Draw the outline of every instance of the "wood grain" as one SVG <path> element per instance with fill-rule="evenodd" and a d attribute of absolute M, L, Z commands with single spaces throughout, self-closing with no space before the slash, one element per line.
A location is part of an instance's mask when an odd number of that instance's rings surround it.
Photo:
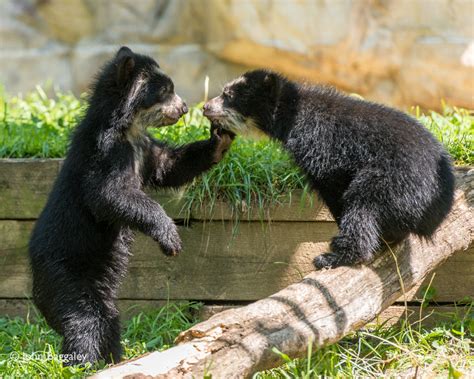
<path fill-rule="evenodd" d="M 337 232 L 336 224 L 327 222 L 285 222 L 263 223 L 258 222 L 240 223 L 237 228 L 230 222 L 193 222 L 189 228 L 179 227 L 185 249 L 179 257 L 165 257 L 152 239 L 139 234 L 133 247 L 134 255 L 131 260 L 129 272 L 120 292 L 120 299 L 162 300 L 170 298 L 177 299 L 242 301 L 253 301 L 267 296 L 299 280 L 313 270 L 312 259 L 315 255 L 328 249 L 326 241 Z M 0 298 L 24 298 L 30 295 L 30 277 L 27 256 L 27 245 L 33 221 L 0 221 Z M 474 248 L 451 256 L 446 263 L 437 269 L 432 285 L 436 290 L 435 301 L 444 302 L 456 301 L 468 296 L 474 297 Z M 430 282 L 428 277 L 423 283 L 419 284 L 417 292 L 410 293 L 409 299 L 422 298 L 422 290 Z"/>
<path fill-rule="evenodd" d="M 62 164 L 63 159 L 0 159 L 0 219 L 14 219 L 18 220 L 27 219 L 37 219 L 45 204 L 53 184 Z M 185 217 L 182 211 L 183 205 L 182 192 L 178 191 L 151 191 L 150 195 L 162 205 L 170 216 L 174 218 L 179 219 Z"/>
<path fill-rule="evenodd" d="M 0 159 L 0 219 L 34 219 L 38 217 L 46 202 L 50 191 L 63 161 L 62 159 Z M 195 206 L 191 212 L 191 218 L 199 220 L 233 220 L 237 218 L 248 221 L 270 220 L 277 221 L 334 221 L 327 208 L 316 195 L 303 195 L 302 191 L 295 191 L 295 193 L 282 200 L 282 204 L 270 207 L 261 213 L 253 208 L 248 212 L 241 213 L 237 215 L 233 214 L 232 208 L 222 201 L 217 201 L 210 212 L 210 208 L 208 204 L 204 206 Z M 160 203 L 172 218 L 181 219 L 187 216 L 184 211 L 183 191 L 162 190 L 158 191 L 148 190 L 149 195 Z"/>

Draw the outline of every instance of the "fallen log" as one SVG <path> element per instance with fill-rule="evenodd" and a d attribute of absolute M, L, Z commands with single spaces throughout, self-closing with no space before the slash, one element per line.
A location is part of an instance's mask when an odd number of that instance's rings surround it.
<path fill-rule="evenodd" d="M 451 213 L 430 241 L 423 241 L 415 237 L 409 237 L 406 241 L 380 255 L 371 265 L 314 272 L 304 277 L 302 281 L 292 285 L 271 296 L 241 308 L 224 311 L 180 334 L 177 339 L 177 346 L 162 352 L 154 352 L 142 357 L 110 368 L 96 374 L 93 378 L 139 378 L 148 377 L 171 378 L 199 378 L 209 374 L 216 378 L 232 378 L 249 377 L 256 372 L 283 364 L 281 357 L 272 351 L 273 346 L 293 358 L 305 354 L 310 342 L 316 348 L 333 343 L 369 322 L 407 291 L 411 289 L 451 255 L 455 252 L 468 248 L 472 244 L 474 233 L 474 169 L 458 171 L 455 202 Z"/>

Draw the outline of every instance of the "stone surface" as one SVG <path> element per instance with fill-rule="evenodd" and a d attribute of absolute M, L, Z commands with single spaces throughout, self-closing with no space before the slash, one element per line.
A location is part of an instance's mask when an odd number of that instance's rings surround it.
<path fill-rule="evenodd" d="M 234 24 L 239 26 L 226 39 L 214 45 L 214 52 L 223 59 L 251 66 L 265 65 L 274 68 L 291 76 L 313 81 L 330 83 L 347 91 L 359 93 L 367 98 L 383 101 L 403 107 L 416 104 L 428 107 L 438 107 L 441 98 L 458 105 L 473 107 L 474 72 L 472 66 L 464 63 L 463 55 L 474 38 L 473 19 L 473 2 L 464 0 L 452 1 L 435 0 L 404 1 L 377 1 L 293 2 L 274 2 L 267 13 L 262 2 L 256 2 L 261 12 L 252 12 L 254 2 L 231 2 L 238 10 L 230 13 Z M 209 15 L 210 23 L 230 24 L 225 9 L 217 9 Z"/>
<path fill-rule="evenodd" d="M 55 87 L 63 89 L 72 89 L 76 86 L 72 79 L 71 72 L 71 67 L 68 49 L 56 45 L 41 49 L 10 50 L 7 55 L 4 50 L 0 50 L 0 61 L 2 62 L 0 70 L 0 83 L 5 85 L 6 90 L 10 93 L 24 92 L 34 89 L 37 84 L 53 84 Z"/>
<path fill-rule="evenodd" d="M 127 44 L 132 50 L 153 56 L 165 72 L 172 77 L 175 84 L 176 92 L 184 99 L 190 103 L 204 101 L 204 84 L 206 75 L 210 75 L 209 92 L 212 95 L 219 93 L 222 84 L 240 74 L 244 68 L 230 62 L 225 62 L 217 58 L 196 44 L 186 45 Z M 74 48 L 71 60 L 72 78 L 77 92 L 82 92 L 87 90 L 98 67 L 114 55 L 119 45 L 84 45 Z"/>
<path fill-rule="evenodd" d="M 44 24 L 45 33 L 52 39 L 67 43 L 74 43 L 94 33 L 95 29 L 93 10 L 88 1 L 78 0 L 43 0 L 41 1 L 36 1 L 38 16 Z M 105 1 L 99 1 L 102 3 Z"/>
<path fill-rule="evenodd" d="M 414 103 L 427 108 L 439 108 L 441 98 L 455 105 L 474 108 L 474 2 L 470 0 L 338 0 L 334 1 L 310 0 L 293 1 L 287 0 L 118 0 L 114 1 L 74 0 L 1 0 L 0 5 L 0 57 L 3 63 L 0 69 L 0 79 L 10 93 L 25 91 L 48 79 L 54 80 L 55 84 L 78 93 L 86 89 L 94 72 L 122 44 L 132 45 L 137 51 L 153 54 L 175 80 L 179 91 L 192 103 L 202 99 L 204 78 L 207 74 L 211 80 L 211 95 L 217 92 L 221 84 L 249 68 L 265 66 L 278 70 L 291 77 L 306 81 L 328 83 L 348 92 L 356 92 L 367 98 L 388 103 L 405 109 Z"/>

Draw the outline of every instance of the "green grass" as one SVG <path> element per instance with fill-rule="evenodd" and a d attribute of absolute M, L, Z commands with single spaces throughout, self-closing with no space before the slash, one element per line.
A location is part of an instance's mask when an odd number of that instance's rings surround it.
<path fill-rule="evenodd" d="M 413 115 L 433 133 L 437 139 L 443 143 L 453 158 L 456 164 L 462 165 L 466 164 L 470 165 L 474 164 L 474 111 L 446 105 L 443 101 L 442 106 L 442 113 L 431 111 L 425 114 L 421 112 L 419 107 L 414 107 L 412 110 Z"/>
<path fill-rule="evenodd" d="M 34 322 L 29 318 L 25 319 L 4 317 L 0 318 L 0 378 L 77 378 L 89 375 L 106 366 L 101 362 L 96 367 L 64 366 L 59 358 L 61 338 L 48 327 L 43 318 L 36 316 Z M 140 313 L 125 323 L 122 334 L 122 343 L 124 350 L 124 358 L 129 359 L 137 357 L 149 351 L 161 350 L 169 348 L 180 331 L 188 329 L 197 321 L 195 315 L 200 306 L 198 303 L 188 302 L 181 303 L 170 303 L 162 308 L 144 313 Z"/>
<path fill-rule="evenodd" d="M 286 363 L 280 367 L 257 374 L 254 379 L 293 378 L 313 378 L 318 377 L 345 378 L 416 377 L 438 377 L 457 378 L 463 375 L 474 375 L 474 322 L 473 303 L 467 306 L 467 313 L 463 315 L 457 310 L 451 314 L 444 314 L 446 321 L 440 322 L 430 329 L 423 328 L 420 322 L 411 324 L 403 320 L 397 324 L 389 326 L 383 324 L 353 332 L 337 343 L 314 352 L 309 347 L 305 358 L 292 360 L 284 354 L 274 349 L 274 353 L 280 355 Z"/>
<path fill-rule="evenodd" d="M 417 369 L 419 374 L 456 378 L 462 373 L 474 373 L 474 359 L 473 352 L 474 322 L 473 303 L 465 307 L 468 311 L 463 317 L 459 311 L 446 315 L 446 322 L 439 322 L 436 326 L 426 329 L 419 322 L 411 325 L 403 321 L 393 326 L 378 325 L 352 333 L 337 343 L 316 351 L 309 349 L 306 358 L 293 360 L 274 349 L 274 353 L 280 355 L 286 362 L 283 366 L 256 374 L 254 379 L 287 378 L 313 378 L 319 376 L 344 378 L 393 376 L 408 374 L 413 377 Z M 104 367 L 103 362 L 95 367 L 63 366 L 58 356 L 61 340 L 46 324 L 42 318 L 36 321 L 29 319 L 2 317 L 0 321 L 0 378 L 78 378 L 87 376 Z M 180 331 L 187 329 L 197 321 L 195 317 L 200 306 L 198 303 L 171 303 L 159 309 L 138 314 L 123 325 L 122 340 L 125 359 L 137 357 L 149 351 L 166 349 L 172 345 L 174 339 Z"/>
<path fill-rule="evenodd" d="M 255 208 L 262 210 L 268 205 L 278 203 L 285 196 L 297 190 L 307 190 L 304 176 L 278 144 L 269 140 L 256 142 L 237 137 L 229 152 L 221 163 L 186 187 L 185 194 L 186 203 L 185 210 L 188 211 L 194 206 L 213 204 L 217 199 L 225 200 L 235 211 Z M 85 111 L 84 101 L 71 95 L 58 92 L 52 97 L 48 97 L 39 86 L 36 91 L 29 94 L 25 98 L 0 96 L 0 158 L 13 158 L 36 157 L 44 158 L 63 157 L 66 152 L 69 135 Z M 448 150 L 457 164 L 474 164 L 474 112 L 444 105 L 442 113 L 433 112 L 422 113 L 419 108 L 414 108 L 411 112 L 439 138 Z M 209 137 L 209 123 L 197 105 L 182 119 L 175 126 L 151 130 L 157 138 L 179 144 Z M 237 218 L 239 213 L 235 212 Z"/>
<path fill-rule="evenodd" d="M 25 98 L 19 97 L 7 98 L 4 94 L 0 96 L 0 158 L 24 158 L 28 157 L 47 158 L 56 158 L 65 156 L 70 134 L 83 114 L 84 110 L 84 101 L 75 97 L 74 95 L 57 92 L 54 97 L 48 97 L 41 87 L 37 87 L 36 91 L 29 93 Z"/>

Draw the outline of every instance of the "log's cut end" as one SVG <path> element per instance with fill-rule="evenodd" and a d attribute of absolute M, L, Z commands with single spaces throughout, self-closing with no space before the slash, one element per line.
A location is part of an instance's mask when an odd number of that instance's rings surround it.
<path fill-rule="evenodd" d="M 163 352 L 155 352 L 97 373 L 93 378 L 137 378 L 141 377 L 182 378 L 203 377 L 206 373 L 218 378 L 233 378 L 248 377 L 257 371 L 277 366 L 282 363 L 280 356 L 272 352 L 273 346 L 293 358 L 305 354 L 309 343 L 318 348 L 335 342 L 373 319 L 402 295 L 411 289 L 451 255 L 472 245 L 474 230 L 474 168 L 460 173 L 457 178 L 457 189 L 453 209 L 430 241 L 424 241 L 412 236 L 392 250 L 388 250 L 369 265 L 312 272 L 299 282 L 288 287 L 269 297 L 238 309 L 230 309 L 220 313 L 180 334 L 177 339 L 178 345 Z"/>

